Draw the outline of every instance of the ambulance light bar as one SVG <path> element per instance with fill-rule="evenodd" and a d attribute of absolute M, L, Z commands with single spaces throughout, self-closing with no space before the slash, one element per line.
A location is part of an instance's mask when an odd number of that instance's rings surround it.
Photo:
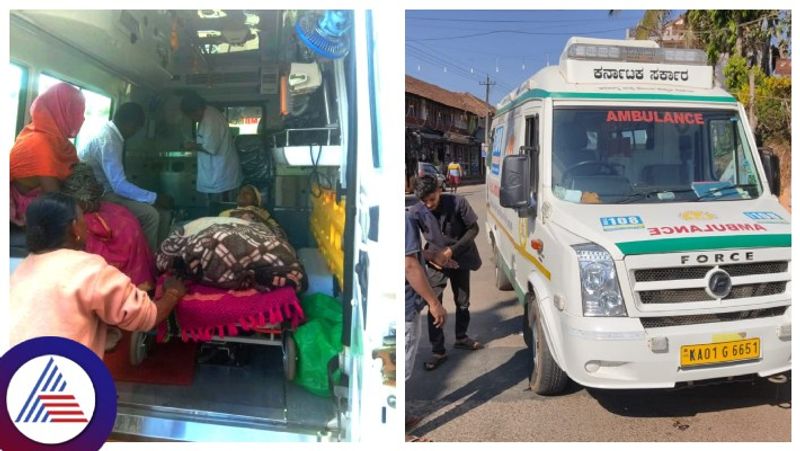
<path fill-rule="evenodd" d="M 653 48 L 576 43 L 567 48 L 567 57 L 571 59 L 651 63 L 698 65 L 707 66 L 707 55 L 702 50 L 692 49 Z"/>

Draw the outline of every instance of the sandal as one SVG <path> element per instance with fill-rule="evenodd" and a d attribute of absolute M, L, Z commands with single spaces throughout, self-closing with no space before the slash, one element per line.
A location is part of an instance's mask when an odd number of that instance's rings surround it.
<path fill-rule="evenodd" d="M 412 435 L 406 435 L 405 441 L 408 442 L 432 442 L 434 441 L 425 437 L 424 437 Z"/>
<path fill-rule="evenodd" d="M 465 337 L 465 338 L 458 340 L 454 343 L 454 348 L 464 349 L 469 350 L 476 350 L 483 349 L 484 345 L 477 341 L 476 341 L 469 337 Z"/>
<path fill-rule="evenodd" d="M 428 371 L 432 371 L 439 367 L 443 363 L 448 359 L 447 354 L 433 354 L 431 358 L 428 361 L 424 362 L 424 368 Z"/>

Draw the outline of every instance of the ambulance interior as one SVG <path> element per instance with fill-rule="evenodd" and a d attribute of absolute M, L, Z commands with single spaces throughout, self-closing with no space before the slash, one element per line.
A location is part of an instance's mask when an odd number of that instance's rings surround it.
<path fill-rule="evenodd" d="M 310 293 L 322 293 L 341 300 L 346 284 L 343 265 L 346 168 L 352 156 L 346 141 L 354 122 L 353 54 L 348 52 L 352 33 L 348 26 L 349 12 L 336 11 L 132 10 L 74 11 L 11 10 L 11 74 L 19 80 L 18 91 L 11 93 L 19 112 L 15 133 L 28 122 L 31 103 L 38 93 L 63 80 L 80 88 L 86 99 L 86 121 L 75 143 L 77 147 L 111 117 L 116 107 L 131 100 L 142 105 L 146 113 L 145 127 L 126 142 L 124 164 L 128 180 L 145 189 L 172 196 L 174 225 L 233 207 L 227 203 L 208 204 L 196 190 L 196 154 L 182 149 L 185 142 L 194 140 L 195 127 L 179 110 L 181 94 L 193 90 L 227 117 L 242 168 L 245 183 L 257 186 L 263 197 L 262 204 L 284 229 L 308 275 Z M 115 432 L 121 440 L 131 436 L 183 440 L 294 440 L 319 439 L 320 434 L 336 434 L 339 428 L 336 396 L 317 396 L 288 380 L 286 360 L 296 358 L 281 336 L 269 336 L 259 342 L 257 334 L 198 346 L 216 348 L 210 351 L 198 349 L 197 355 L 214 355 L 208 362 L 194 361 L 194 376 L 189 386 L 117 381 L 119 404 Z M 26 256 L 23 231 L 12 232 L 12 261 Z M 145 337 L 137 346 L 160 347 Z"/>

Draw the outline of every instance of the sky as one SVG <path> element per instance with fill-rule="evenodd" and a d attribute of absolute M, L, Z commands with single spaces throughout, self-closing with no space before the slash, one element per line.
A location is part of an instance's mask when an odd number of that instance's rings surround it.
<path fill-rule="evenodd" d="M 481 99 L 485 99 L 485 87 L 478 84 L 488 76 L 498 83 L 490 88 L 490 103 L 496 105 L 500 99 L 547 64 L 556 65 L 567 40 L 573 36 L 580 36 L 615 39 L 625 39 L 625 29 L 634 27 L 643 15 L 641 10 L 622 10 L 610 17 L 609 10 L 478 11 L 460 10 L 435 11 L 431 10 L 417 11 L 408 10 L 406 14 L 406 74 L 452 91 L 469 92 Z"/>

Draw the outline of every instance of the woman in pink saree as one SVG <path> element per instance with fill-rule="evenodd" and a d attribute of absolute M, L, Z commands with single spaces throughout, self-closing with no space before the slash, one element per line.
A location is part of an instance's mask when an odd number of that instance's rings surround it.
<path fill-rule="evenodd" d="M 124 207 L 99 201 L 102 191 L 93 176 L 73 175 L 78 160 L 76 149 L 69 140 L 77 135 L 84 121 L 85 99 L 78 89 L 66 83 L 59 83 L 35 98 L 31 110 L 31 121 L 18 136 L 10 154 L 11 198 L 10 206 L 11 222 L 19 226 L 25 226 L 25 212 L 32 201 L 45 192 L 64 191 L 91 207 L 82 206 L 87 213 L 85 217 L 89 230 L 85 251 L 104 257 L 106 261 L 127 275 L 135 285 L 146 290 L 154 288 L 155 276 L 155 261 L 137 219 Z"/>
<path fill-rule="evenodd" d="M 73 173 L 65 180 L 61 191 L 76 199 L 83 212 L 88 231 L 85 251 L 102 256 L 110 264 L 128 276 L 137 287 L 145 291 L 155 288 L 156 271 L 154 256 L 150 250 L 137 218 L 124 206 L 102 201 L 103 189 L 94 176 L 91 167 L 83 163 L 79 163 L 73 166 Z"/>

